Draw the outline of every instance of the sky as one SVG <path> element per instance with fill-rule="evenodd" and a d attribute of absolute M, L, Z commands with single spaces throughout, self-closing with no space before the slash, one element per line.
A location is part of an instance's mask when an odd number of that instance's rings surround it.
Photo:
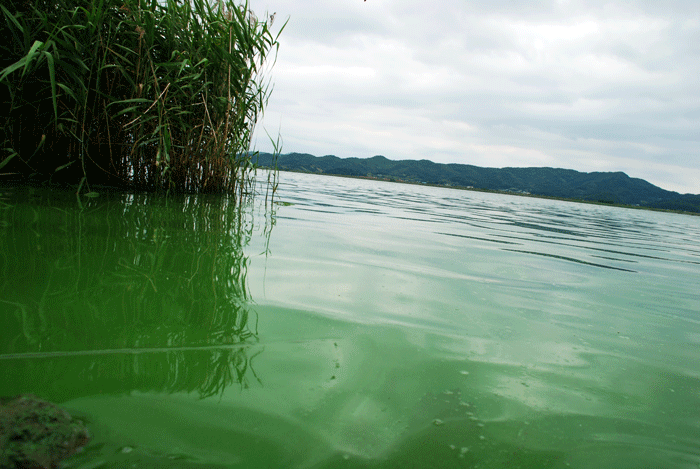
<path fill-rule="evenodd" d="M 269 136 L 282 142 L 281 151 L 363 158 L 381 155 L 393 160 L 416 159 L 490 167 L 553 167 L 586 171 L 622 171 L 668 190 L 700 195 L 700 0 L 577 1 L 573 0 L 248 0 L 259 18 L 276 12 L 273 31 L 289 21 L 279 37 L 280 45 L 276 62 L 267 74 L 274 88 L 255 133 L 254 146 L 259 151 L 272 151 Z"/>

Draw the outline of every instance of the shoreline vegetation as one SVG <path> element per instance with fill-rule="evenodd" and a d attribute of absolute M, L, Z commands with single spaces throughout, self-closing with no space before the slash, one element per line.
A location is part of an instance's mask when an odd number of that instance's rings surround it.
<path fill-rule="evenodd" d="M 371 158 L 340 158 L 331 155 L 319 157 L 313 155 L 294 153 L 279 155 L 260 153 L 259 164 L 263 167 L 274 164 L 276 169 L 284 171 L 374 180 L 512 195 L 627 208 L 651 210 L 693 215 L 700 215 L 700 195 L 678 193 L 664 190 L 641 179 L 631 178 L 622 172 L 606 173 L 582 173 L 577 171 L 553 168 L 485 168 L 461 164 L 440 164 L 425 160 L 389 160 L 382 156 L 375 156 Z"/>
<path fill-rule="evenodd" d="M 700 216 L 700 212 L 696 212 L 648 207 L 639 205 L 622 204 L 611 202 L 559 197 L 534 194 L 516 191 L 512 191 L 459 186 L 434 184 L 422 183 L 398 180 L 392 180 L 366 176 L 348 176 L 329 174 L 321 174 L 326 176 L 341 177 L 382 181 L 402 184 L 417 185 L 478 192 L 490 193 L 552 200 L 556 200 L 566 202 L 608 206 L 633 209 L 675 213 L 679 214 Z M 300 171 L 287 171 L 309 174 L 311 173 Z"/>
<path fill-rule="evenodd" d="M 78 191 L 89 192 L 91 185 L 125 190 L 200 193 L 230 193 L 242 197 L 253 190 L 256 152 L 250 152 L 252 132 L 266 105 L 272 89 L 267 75 L 274 63 L 283 25 L 275 35 L 271 29 L 274 15 L 257 18 L 246 2 L 241 4 L 231 0 L 81 0 L 9 0 L 0 5 L 0 30 L 5 39 L 0 46 L 0 101 L 4 109 L 0 117 L 0 183 L 60 184 L 78 187 Z"/>

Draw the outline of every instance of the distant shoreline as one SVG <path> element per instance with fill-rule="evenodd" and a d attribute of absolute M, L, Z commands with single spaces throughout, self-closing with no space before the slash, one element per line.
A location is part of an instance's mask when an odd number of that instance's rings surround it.
<path fill-rule="evenodd" d="M 381 155 L 365 158 L 340 158 L 334 155 L 316 156 L 305 153 L 274 154 L 258 153 L 254 159 L 256 166 L 302 173 L 329 175 L 442 187 L 570 201 L 634 208 L 643 208 L 658 211 L 687 214 L 700 214 L 700 194 L 682 194 L 661 188 L 639 178 L 630 177 L 622 171 L 606 172 L 583 172 L 571 169 L 544 167 L 516 167 L 494 168 L 463 164 L 450 164 L 436 163 L 429 160 L 390 160 Z"/>
<path fill-rule="evenodd" d="M 511 191 L 504 191 L 454 185 L 445 185 L 398 180 L 368 176 L 360 176 L 335 174 L 283 169 L 277 171 L 293 173 L 354 179 L 358 179 L 391 183 L 421 186 L 425 186 L 466 191 L 470 191 L 524 197 L 552 200 L 575 203 L 613 207 L 669 213 L 684 215 L 700 216 L 700 213 L 679 210 L 665 209 L 645 206 L 603 202 L 597 201 L 541 195 Z"/>

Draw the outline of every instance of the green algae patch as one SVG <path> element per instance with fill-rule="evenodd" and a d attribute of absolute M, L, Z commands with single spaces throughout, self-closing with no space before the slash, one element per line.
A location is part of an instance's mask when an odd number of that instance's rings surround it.
<path fill-rule="evenodd" d="M 0 467 L 5 468 L 53 469 L 59 467 L 59 462 L 73 454 L 89 442 L 88 432 L 83 422 L 73 419 L 66 411 L 51 403 L 40 399 L 32 395 L 22 395 L 10 398 L 0 398 Z"/>

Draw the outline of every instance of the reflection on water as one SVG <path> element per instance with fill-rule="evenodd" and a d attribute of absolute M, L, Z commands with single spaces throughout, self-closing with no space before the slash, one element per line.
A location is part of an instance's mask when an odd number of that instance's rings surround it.
<path fill-rule="evenodd" d="M 195 391 L 202 397 L 221 394 L 231 384 L 245 385 L 255 376 L 250 367 L 249 347 L 256 342 L 256 318 L 247 307 L 248 289 L 245 279 L 248 261 L 242 250 L 252 234 L 250 215 L 235 208 L 229 198 L 198 196 L 173 197 L 168 200 L 152 195 L 103 195 L 81 207 L 76 202 L 75 195 L 68 192 L 22 189 L 5 193 L 1 225 L 3 278 L 0 293 L 4 329 L 0 345 L 6 394 L 55 388 L 54 398 L 123 391 Z"/>
<path fill-rule="evenodd" d="M 541 468 L 662 467 L 697 468 L 700 464 L 700 323 L 697 287 L 700 282 L 700 218 L 679 215 L 447 189 L 284 173 L 277 193 L 283 202 L 272 211 L 235 206 L 226 198 L 199 196 L 164 199 L 145 195 L 101 196 L 79 208 L 74 195 L 28 190 L 1 193 L 0 312 L 5 328 L 0 340 L 0 395 L 34 392 L 89 420 L 95 439 L 68 467 L 279 468 Z"/>
<path fill-rule="evenodd" d="M 442 467 L 652 467 L 692 467 L 700 462 L 700 394 L 698 336 L 700 325 L 697 286 L 700 282 L 700 220 L 696 217 L 529 198 L 306 175 L 284 174 L 278 196 L 294 205 L 279 209 L 264 277 L 255 268 L 251 272 L 251 290 L 258 303 L 302 311 L 340 323 L 320 337 L 340 337 L 341 367 L 315 402 L 302 404 L 339 450 L 361 467 L 429 467 L 434 460 Z M 456 417 L 448 407 L 437 409 L 422 406 L 426 398 L 457 389 L 473 407 Z M 442 415 L 450 416 L 441 427 L 432 425 Z M 451 448 L 470 449 L 463 459 Z M 476 432 L 472 418 L 484 426 Z"/>

